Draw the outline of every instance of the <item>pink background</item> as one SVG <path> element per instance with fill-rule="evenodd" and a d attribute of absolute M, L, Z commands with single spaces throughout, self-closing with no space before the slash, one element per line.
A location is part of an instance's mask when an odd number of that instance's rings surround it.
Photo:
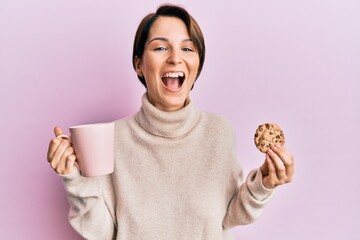
<path fill-rule="evenodd" d="M 296 157 L 296 176 L 292 183 L 278 189 L 272 202 L 268 205 L 259 221 L 252 225 L 237 227 L 233 231 L 237 239 L 275 239 L 279 240 L 322 239 L 360 239 L 359 203 L 360 199 L 359 183 L 360 113 L 360 6 L 359 0 L 245 1 L 188 1 L 177 2 L 186 7 L 198 21 L 204 32 L 207 45 L 207 55 L 203 72 L 191 94 L 195 103 L 204 110 L 220 113 L 228 117 L 237 131 L 238 155 L 246 173 L 263 163 L 264 156 L 253 146 L 253 134 L 258 124 L 271 121 L 281 125 L 287 137 L 287 145 Z M 46 160 L 48 141 L 53 136 L 52 129 L 56 124 L 66 129 L 72 125 L 109 121 L 130 115 L 139 109 L 141 96 L 144 91 L 132 68 L 131 59 L 133 37 L 140 19 L 149 12 L 154 11 L 161 2 L 157 1 L 33 0 L 0 0 L 0 109 L 1 113 L 0 222 L 0 239 L 80 239 L 67 222 L 68 203 L 61 179 L 51 170 Z"/>

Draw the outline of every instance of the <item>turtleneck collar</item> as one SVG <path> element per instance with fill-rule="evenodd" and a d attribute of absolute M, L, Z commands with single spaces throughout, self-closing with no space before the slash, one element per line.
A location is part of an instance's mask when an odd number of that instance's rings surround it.
<path fill-rule="evenodd" d="M 168 112 L 164 111 L 158 109 L 149 102 L 146 92 L 142 97 L 142 105 L 140 111 L 134 116 L 139 125 L 147 131 L 154 135 L 169 138 L 177 138 L 182 136 L 190 131 L 192 127 L 196 124 L 200 116 L 200 111 L 195 108 L 191 100 L 188 100 L 188 104 L 183 108 L 177 111 L 172 112 Z"/>

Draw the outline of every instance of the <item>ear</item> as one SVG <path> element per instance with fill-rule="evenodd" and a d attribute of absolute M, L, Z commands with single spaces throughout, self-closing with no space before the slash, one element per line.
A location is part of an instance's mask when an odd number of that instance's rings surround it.
<path fill-rule="evenodd" d="M 137 75 L 141 77 L 143 77 L 142 67 L 142 63 L 140 58 L 137 56 L 135 56 L 134 63 L 136 70 Z"/>

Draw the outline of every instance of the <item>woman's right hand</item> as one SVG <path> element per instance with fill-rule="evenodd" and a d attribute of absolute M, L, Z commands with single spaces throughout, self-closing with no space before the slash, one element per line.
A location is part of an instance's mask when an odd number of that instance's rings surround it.
<path fill-rule="evenodd" d="M 53 169 L 59 174 L 65 175 L 71 173 L 74 169 L 75 165 L 76 157 L 74 150 L 69 140 L 60 136 L 63 135 L 63 131 L 59 127 L 55 127 L 54 130 L 55 136 L 50 142 L 47 155 L 47 159 Z"/>

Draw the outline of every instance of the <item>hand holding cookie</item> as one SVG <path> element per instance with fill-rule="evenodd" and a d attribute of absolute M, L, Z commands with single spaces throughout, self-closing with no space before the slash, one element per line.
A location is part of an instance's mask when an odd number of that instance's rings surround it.
<path fill-rule="evenodd" d="M 260 125 L 256 131 L 254 139 L 256 147 L 262 152 L 266 154 L 265 161 L 260 168 L 263 176 L 263 184 L 265 188 L 272 189 L 280 185 L 291 182 L 294 174 L 294 158 L 292 154 L 284 147 L 285 139 L 284 134 L 278 125 L 271 123 L 266 123 L 261 125 Z"/>

